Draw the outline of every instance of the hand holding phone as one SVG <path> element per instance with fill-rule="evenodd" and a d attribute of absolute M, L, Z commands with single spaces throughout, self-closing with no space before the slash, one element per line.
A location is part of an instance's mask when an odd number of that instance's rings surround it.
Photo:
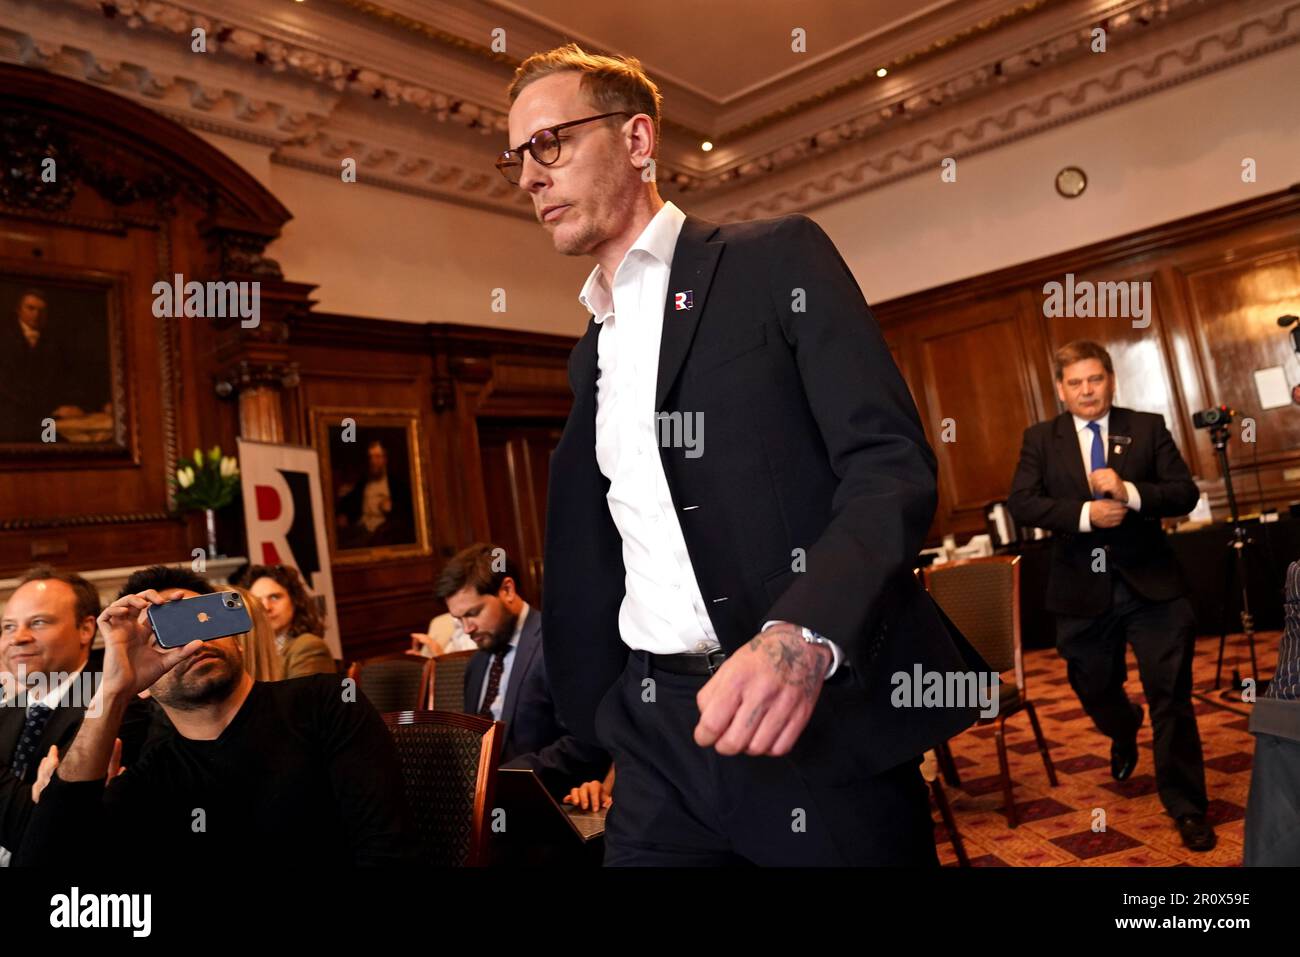
<path fill-rule="evenodd" d="M 167 649 L 161 648 L 154 639 L 154 630 L 148 612 L 150 608 L 165 604 L 157 591 L 151 589 L 125 596 L 110 604 L 96 620 L 105 646 L 101 692 L 109 698 L 133 696 L 152 685 L 159 677 L 202 647 L 202 641 L 190 641 L 182 647 Z"/>
<path fill-rule="evenodd" d="M 160 648 L 178 648 L 193 640 L 208 641 L 248 632 L 252 629 L 251 619 L 240 594 L 231 590 L 177 600 L 149 607 L 148 615 Z"/>

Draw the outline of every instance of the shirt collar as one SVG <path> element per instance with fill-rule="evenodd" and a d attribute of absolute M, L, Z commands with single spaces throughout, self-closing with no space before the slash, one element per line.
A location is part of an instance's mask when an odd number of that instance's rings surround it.
<path fill-rule="evenodd" d="M 68 674 L 66 678 L 57 686 L 51 689 L 49 693 L 38 701 L 29 694 L 28 703 L 29 708 L 33 705 L 38 704 L 43 705 L 52 709 L 60 706 L 67 693 L 84 669 L 85 664 Z"/>
<path fill-rule="evenodd" d="M 1076 428 L 1076 432 L 1081 432 L 1088 427 L 1090 421 L 1084 419 L 1077 415 L 1072 415 Z M 1110 413 L 1109 409 L 1106 414 L 1095 420 L 1099 424 L 1101 432 L 1108 433 L 1108 422 Z"/>
<path fill-rule="evenodd" d="M 615 277 L 636 250 L 641 250 L 666 266 L 670 265 L 685 217 L 684 213 L 671 201 L 667 201 L 646 226 L 630 248 L 615 273 Z M 596 323 L 602 323 L 613 310 L 611 286 L 604 275 L 601 265 L 597 264 L 590 273 L 578 297 L 581 305 L 594 315 Z"/>

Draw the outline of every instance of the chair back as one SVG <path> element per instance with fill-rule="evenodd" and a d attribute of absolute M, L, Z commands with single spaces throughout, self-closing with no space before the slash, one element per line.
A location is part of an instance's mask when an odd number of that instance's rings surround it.
<path fill-rule="evenodd" d="M 419 697 L 422 707 L 428 710 L 455 712 L 466 712 L 464 705 L 464 686 L 465 676 L 470 660 L 477 652 L 473 649 L 439 655 L 429 658 L 424 666 Z"/>
<path fill-rule="evenodd" d="M 490 815 L 503 736 L 501 723 L 470 715 L 433 711 L 404 711 L 382 715 L 393 737 L 401 768 L 406 798 L 420 842 L 421 863 L 432 866 L 486 866 L 489 857 Z"/>
<path fill-rule="evenodd" d="M 1014 669 L 1016 686 L 1023 692 L 1024 688 L 1019 609 L 1019 556 L 1006 555 L 954 561 L 924 569 L 924 581 L 927 589 L 953 623 L 993 669 L 1001 673 Z"/>
<path fill-rule="evenodd" d="M 400 653 L 374 657 L 355 662 L 349 669 L 348 676 L 353 679 L 379 713 L 415 710 L 421 703 L 420 692 L 425 658 Z"/>

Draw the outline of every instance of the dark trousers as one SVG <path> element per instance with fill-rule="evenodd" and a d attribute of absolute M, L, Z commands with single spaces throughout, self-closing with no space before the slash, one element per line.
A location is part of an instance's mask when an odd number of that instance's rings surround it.
<path fill-rule="evenodd" d="M 605 865 L 694 866 L 938 865 L 927 793 L 917 759 L 871 777 L 809 775 L 798 744 L 787 756 L 723 756 L 694 742 L 693 734 L 700 715 L 695 697 L 708 678 L 676 675 L 652 668 L 647 654 L 633 651 L 622 674 L 602 700 L 596 715 L 597 739 L 613 756 L 616 773 L 612 806 L 606 814 Z M 843 728 L 844 735 L 869 733 L 869 729 Z"/>
<path fill-rule="evenodd" d="M 1117 741 L 1131 740 L 1138 730 L 1138 712 L 1125 693 L 1127 642 L 1134 650 L 1154 732 L 1153 744 L 1156 782 L 1161 800 L 1169 815 L 1204 814 L 1207 804 L 1202 751 L 1191 695 L 1195 619 L 1191 604 L 1185 596 L 1166 602 L 1150 602 L 1135 594 L 1118 575 L 1114 575 L 1111 610 L 1096 619 L 1059 617 L 1057 621 L 1057 649 L 1066 660 L 1070 684 L 1099 731 Z"/>

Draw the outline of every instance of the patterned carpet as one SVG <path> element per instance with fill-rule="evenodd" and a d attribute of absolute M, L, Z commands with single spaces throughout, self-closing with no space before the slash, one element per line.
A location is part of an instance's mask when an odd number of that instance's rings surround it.
<path fill-rule="evenodd" d="M 1110 741 L 1092 726 L 1067 681 L 1065 663 L 1054 650 L 1025 651 L 1024 663 L 1028 696 L 1035 706 L 1053 758 L 1059 784 L 1050 788 L 1026 713 L 1017 713 L 1006 722 L 1009 761 L 1020 825 L 1010 830 L 1001 810 L 1003 803 L 993 726 L 975 726 L 950 742 L 962 787 L 944 787 L 972 866 L 1240 866 L 1254 739 L 1247 730 L 1248 705 L 1233 703 L 1234 712 L 1194 697 L 1205 762 L 1209 806 L 1207 816 L 1218 836 L 1217 848 L 1205 854 L 1187 851 L 1156 793 L 1149 708 L 1139 735 L 1140 758 L 1132 777 L 1122 784 L 1111 779 L 1109 756 Z M 1203 637 L 1197 643 L 1192 689 L 1219 701 L 1218 691 L 1211 695 L 1219 638 Z M 1224 686 L 1230 682 L 1233 667 L 1250 674 L 1248 651 L 1242 636 L 1230 636 L 1224 664 Z M 1280 632 L 1261 632 L 1255 637 L 1261 675 L 1272 674 Z M 954 867 L 958 861 L 935 808 L 934 813 L 940 861 Z M 1128 694 L 1145 705 L 1135 659 L 1129 649 Z M 1097 808 L 1105 810 L 1106 831 L 1092 831 L 1093 816 Z"/>

